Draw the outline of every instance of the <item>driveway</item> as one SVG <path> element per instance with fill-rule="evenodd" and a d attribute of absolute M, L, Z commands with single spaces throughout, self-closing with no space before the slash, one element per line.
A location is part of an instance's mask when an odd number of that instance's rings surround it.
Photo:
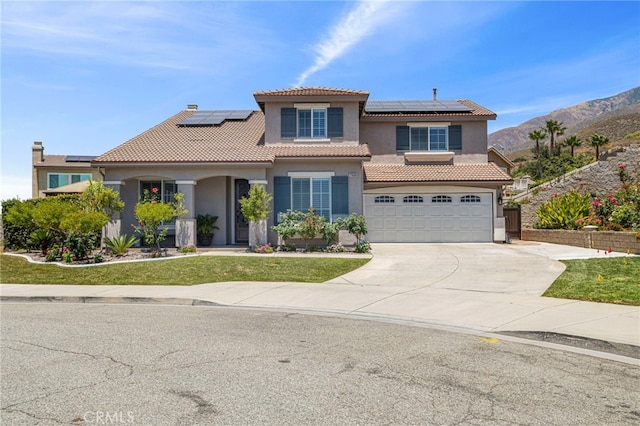
<path fill-rule="evenodd" d="M 395 287 L 399 290 L 414 291 L 428 288 L 490 293 L 515 294 L 538 296 L 564 271 L 564 265 L 546 257 L 534 255 L 509 245 L 488 244 L 373 244 L 374 258 L 362 268 L 327 282 L 357 284 L 365 286 L 376 286 Z"/>

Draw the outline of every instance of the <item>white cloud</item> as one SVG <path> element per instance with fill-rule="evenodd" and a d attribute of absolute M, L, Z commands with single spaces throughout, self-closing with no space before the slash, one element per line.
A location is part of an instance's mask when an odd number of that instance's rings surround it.
<path fill-rule="evenodd" d="M 379 26 L 387 21 L 391 15 L 383 10 L 388 3 L 387 0 L 366 0 L 358 3 L 356 7 L 352 10 L 325 33 L 321 42 L 313 48 L 316 54 L 314 63 L 299 75 L 294 86 L 301 87 L 310 76 L 325 68 L 332 62 L 346 53 L 349 49 L 368 36 Z"/>

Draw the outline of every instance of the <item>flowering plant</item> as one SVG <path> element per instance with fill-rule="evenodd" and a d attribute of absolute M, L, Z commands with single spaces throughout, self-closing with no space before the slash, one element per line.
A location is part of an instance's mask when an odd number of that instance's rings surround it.
<path fill-rule="evenodd" d="M 618 165 L 618 172 L 620 180 L 623 184 L 627 184 L 631 179 L 631 177 L 626 169 L 627 165 L 627 164 L 623 162 Z"/>
<path fill-rule="evenodd" d="M 274 252 L 274 248 L 269 244 L 271 243 L 267 243 L 263 245 L 261 245 L 256 247 L 255 252 L 264 254 L 267 253 L 272 253 Z"/>
<path fill-rule="evenodd" d="M 165 223 L 170 221 L 175 218 L 182 216 L 188 212 L 184 207 L 184 194 L 180 193 L 175 193 L 173 203 L 162 202 L 158 189 L 154 187 L 151 191 L 145 189 L 140 200 L 136 205 L 134 210 L 136 218 L 138 222 L 138 226 L 132 225 L 136 232 L 143 236 L 146 243 L 151 244 L 155 244 L 158 251 L 161 251 L 160 243 L 166 238 L 168 229 Z"/>

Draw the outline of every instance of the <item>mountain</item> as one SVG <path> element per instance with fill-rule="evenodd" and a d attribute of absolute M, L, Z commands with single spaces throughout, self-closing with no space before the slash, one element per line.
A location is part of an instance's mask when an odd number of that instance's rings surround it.
<path fill-rule="evenodd" d="M 625 116 L 627 121 L 631 120 L 630 124 L 624 127 L 640 131 L 640 86 L 610 97 L 584 102 L 570 107 L 557 110 L 546 115 L 533 118 L 515 127 L 506 128 L 489 134 L 489 145 L 503 145 L 506 154 L 532 147 L 535 143 L 527 137 L 530 132 L 544 126 L 547 120 L 556 120 L 563 123 L 566 128 L 565 136 L 571 135 L 588 128 L 603 120 L 613 119 L 620 116 Z M 611 139 L 614 135 L 603 134 Z"/>

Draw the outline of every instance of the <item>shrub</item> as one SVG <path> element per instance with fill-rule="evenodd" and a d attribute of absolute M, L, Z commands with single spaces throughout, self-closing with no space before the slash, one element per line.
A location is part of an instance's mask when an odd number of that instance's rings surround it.
<path fill-rule="evenodd" d="M 361 242 L 357 242 L 354 247 L 354 251 L 357 253 L 368 253 L 370 250 L 370 243 L 367 241 L 363 241 Z"/>
<path fill-rule="evenodd" d="M 341 221 L 346 228 L 349 233 L 355 236 L 356 240 L 356 247 L 361 244 L 361 241 L 367 233 L 367 227 L 365 217 L 356 213 L 352 213 Z"/>
<path fill-rule="evenodd" d="M 309 208 L 308 212 L 304 216 L 302 220 L 298 226 L 298 234 L 305 242 L 305 248 L 308 249 L 308 244 L 310 240 L 314 239 L 318 235 L 322 233 L 324 229 L 326 220 L 324 216 L 316 214 L 313 208 Z"/>
<path fill-rule="evenodd" d="M 303 212 L 295 210 L 289 210 L 281 215 L 281 221 L 278 225 L 272 226 L 272 230 L 278 234 L 284 244 L 298 232 L 298 226 L 300 222 L 304 217 L 305 214 Z"/>
<path fill-rule="evenodd" d="M 119 235 L 111 238 L 108 237 L 104 239 L 104 243 L 106 247 L 112 250 L 113 254 L 118 257 L 123 256 L 128 253 L 129 249 L 135 245 L 139 240 L 133 236 Z"/>
<path fill-rule="evenodd" d="M 274 248 L 269 244 L 271 243 L 267 243 L 263 245 L 261 245 L 256 247 L 255 252 L 258 253 L 265 254 L 272 253 L 274 252 Z"/>
<path fill-rule="evenodd" d="M 573 191 L 563 196 L 554 195 L 552 199 L 546 202 L 538 209 L 537 214 L 539 221 L 537 227 L 543 229 L 576 229 L 578 219 L 581 219 L 589 215 L 591 204 L 591 200 L 589 194 L 581 194 L 576 191 Z"/>
<path fill-rule="evenodd" d="M 183 254 L 194 253 L 198 252 L 197 251 L 196 247 L 193 245 L 186 245 L 188 246 L 184 246 L 180 247 L 179 252 Z"/>
<path fill-rule="evenodd" d="M 37 229 L 31 233 L 29 238 L 30 246 L 34 246 L 40 250 L 42 254 L 46 254 L 47 250 L 52 246 L 54 242 L 54 238 L 53 234 L 50 230 L 44 229 Z"/>
<path fill-rule="evenodd" d="M 327 247 L 326 251 L 332 253 L 338 253 L 345 252 L 346 250 L 344 246 L 340 243 L 336 243 L 338 244 L 334 244 Z"/>
<path fill-rule="evenodd" d="M 94 233 L 87 233 L 69 232 L 65 241 L 65 247 L 71 255 L 72 259 L 79 260 L 85 259 L 88 255 L 96 246 L 98 239 L 97 235 Z M 68 262 L 67 257 L 66 259 L 63 252 L 63 259 Z"/>

